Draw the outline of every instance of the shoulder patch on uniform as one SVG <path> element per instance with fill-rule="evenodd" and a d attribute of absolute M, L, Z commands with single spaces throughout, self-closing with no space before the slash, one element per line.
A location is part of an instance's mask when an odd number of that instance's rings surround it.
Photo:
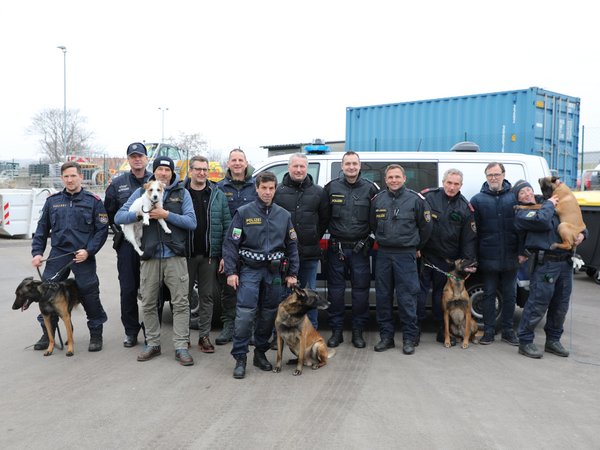
<path fill-rule="evenodd" d="M 236 228 L 234 227 L 232 231 L 232 235 L 231 236 L 233 240 L 239 240 L 241 237 L 242 231 L 240 228 Z"/>
<path fill-rule="evenodd" d="M 424 211 L 424 217 L 426 222 L 430 222 L 431 220 L 431 214 L 429 210 L 425 210 L 427 211 Z"/>
<path fill-rule="evenodd" d="M 107 224 L 108 222 L 108 214 L 106 213 L 99 213 L 98 216 L 99 221 L 103 224 Z"/>
<path fill-rule="evenodd" d="M 477 232 L 476 225 L 475 221 L 471 221 L 471 228 L 474 233 L 476 233 Z"/>
<path fill-rule="evenodd" d="M 535 211 L 529 211 L 526 215 L 527 218 L 530 218 L 536 216 L 537 212 Z"/>
<path fill-rule="evenodd" d="M 294 228 L 291 228 L 289 231 L 289 235 L 290 239 L 295 240 L 297 240 L 297 234 Z"/>

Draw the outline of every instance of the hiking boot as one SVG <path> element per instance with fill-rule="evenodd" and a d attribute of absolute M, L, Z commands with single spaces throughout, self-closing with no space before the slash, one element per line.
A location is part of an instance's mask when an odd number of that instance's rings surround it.
<path fill-rule="evenodd" d="M 253 365 L 259 368 L 264 371 L 270 371 L 272 370 L 272 366 L 270 362 L 266 359 L 265 353 L 255 350 L 254 352 Z"/>
<path fill-rule="evenodd" d="M 175 351 L 175 358 L 181 365 L 186 366 L 190 366 L 195 364 L 191 355 L 187 349 L 178 349 L 176 350 Z"/>
<path fill-rule="evenodd" d="M 242 355 L 244 356 L 239 356 L 235 357 L 236 361 L 236 364 L 233 373 L 233 377 L 237 379 L 243 379 L 245 376 L 246 367 L 247 359 L 246 355 Z"/>
<path fill-rule="evenodd" d="M 338 347 L 343 341 L 343 334 L 342 329 L 335 329 L 333 330 L 332 331 L 332 336 L 328 339 L 327 344 L 327 346 L 331 348 Z"/>
<path fill-rule="evenodd" d="M 89 341 L 88 351 L 91 352 L 96 352 L 101 351 L 103 346 L 103 342 L 102 335 L 98 334 L 92 334 L 90 337 L 90 343 Z"/>
<path fill-rule="evenodd" d="M 501 338 L 502 341 L 507 343 L 510 345 L 514 346 L 518 346 L 519 345 L 519 341 L 515 334 L 513 330 L 508 330 L 510 331 L 503 332 Z"/>
<path fill-rule="evenodd" d="M 534 343 L 530 343 L 526 344 L 520 344 L 519 346 L 518 353 L 528 357 L 530 358 L 539 359 L 543 357 L 543 352 L 537 349 L 537 348 Z"/>
<path fill-rule="evenodd" d="M 381 340 L 375 345 L 374 350 L 376 352 L 382 352 L 395 347 L 395 343 L 393 339 L 389 338 L 381 338 Z"/>
<path fill-rule="evenodd" d="M 353 329 L 352 332 L 352 344 L 353 344 L 355 348 L 363 348 L 366 346 L 366 342 L 363 338 L 361 329 Z"/>
<path fill-rule="evenodd" d="M 161 354 L 161 349 L 160 345 L 156 346 L 145 345 L 143 352 L 138 355 L 137 360 L 137 361 L 144 362 L 142 361 L 147 361 Z"/>
<path fill-rule="evenodd" d="M 228 321 L 223 324 L 223 328 L 220 333 L 218 337 L 214 340 L 217 345 L 224 345 L 232 341 L 233 337 L 234 327 L 234 321 Z"/>
<path fill-rule="evenodd" d="M 493 343 L 495 339 L 494 333 L 492 332 L 485 332 L 483 337 L 479 340 L 479 344 L 482 345 L 489 345 Z"/>
<path fill-rule="evenodd" d="M 568 357 L 569 355 L 569 351 L 565 349 L 563 345 L 558 341 L 546 341 L 544 349 L 544 351 L 550 353 L 563 357 Z"/>
<path fill-rule="evenodd" d="M 403 353 L 407 355 L 411 355 L 414 354 L 415 350 L 414 343 L 411 341 L 404 341 L 403 344 Z"/>
<path fill-rule="evenodd" d="M 198 345 L 202 353 L 214 353 L 215 349 L 210 340 L 208 335 L 199 338 Z"/>
<path fill-rule="evenodd" d="M 48 348 L 49 342 L 49 338 L 47 333 L 44 329 L 44 333 L 38 341 L 33 346 L 34 350 L 45 350 Z"/>

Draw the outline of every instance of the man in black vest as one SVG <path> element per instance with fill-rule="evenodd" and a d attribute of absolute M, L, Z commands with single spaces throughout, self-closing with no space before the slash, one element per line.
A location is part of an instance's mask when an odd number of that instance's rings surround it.
<path fill-rule="evenodd" d="M 174 162 L 168 157 L 158 156 L 153 163 L 154 179 L 162 182 L 166 185 L 163 201 L 163 208 L 155 208 L 150 211 L 150 225 L 143 227 L 142 244 L 143 253 L 141 265 L 141 275 L 142 307 L 147 343 L 143 352 L 138 356 L 137 361 L 147 361 L 161 354 L 159 313 L 156 300 L 158 296 L 161 283 L 164 282 L 171 292 L 171 301 L 173 312 L 173 328 L 175 352 L 175 358 L 182 366 L 194 365 L 193 360 L 188 350 L 189 330 L 188 271 L 186 257 L 189 253 L 189 231 L 195 229 L 197 224 L 191 197 L 174 171 Z M 142 189 L 138 189 L 115 215 L 115 224 L 133 223 L 139 219 L 137 212 L 128 210 L 132 203 L 143 194 Z M 171 233 L 167 235 L 157 222 L 159 218 L 166 221 Z"/>
<path fill-rule="evenodd" d="M 120 289 L 121 319 L 125 333 L 123 344 L 126 348 L 134 347 L 137 343 L 137 337 L 141 327 L 137 302 L 137 296 L 140 283 L 140 260 L 139 256 L 130 243 L 124 239 L 121 229 L 114 222 L 115 214 L 127 201 L 133 192 L 141 187 L 153 174 L 146 169 L 148 163 L 146 147 L 141 143 L 136 142 L 129 145 L 127 149 L 127 158 L 131 171 L 116 177 L 106 189 L 104 204 L 108 217 L 110 226 L 114 232 L 113 247 L 117 253 L 117 265 Z"/>

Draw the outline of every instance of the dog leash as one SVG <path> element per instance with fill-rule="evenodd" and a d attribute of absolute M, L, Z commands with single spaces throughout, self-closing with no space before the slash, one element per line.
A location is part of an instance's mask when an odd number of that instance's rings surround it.
<path fill-rule="evenodd" d="M 465 277 L 464 279 L 456 276 L 450 273 L 446 272 L 434 265 L 428 262 L 424 262 L 423 265 L 427 267 L 431 268 L 443 274 L 447 277 L 452 279 L 455 281 L 459 281 L 466 280 L 470 275 L 470 274 Z"/>

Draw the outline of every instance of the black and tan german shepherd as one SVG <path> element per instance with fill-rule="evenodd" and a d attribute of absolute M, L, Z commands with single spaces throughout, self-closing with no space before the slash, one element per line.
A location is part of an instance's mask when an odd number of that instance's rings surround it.
<path fill-rule="evenodd" d="M 466 269 L 471 268 L 475 265 L 473 261 L 460 259 L 453 262 L 449 261 L 450 267 L 447 280 L 443 290 L 441 301 L 444 323 L 444 344 L 446 348 L 451 348 L 451 334 L 458 338 L 462 338 L 462 349 L 468 348 L 470 342 L 478 343 L 478 339 L 477 334 L 478 328 L 476 323 L 471 316 L 471 301 L 465 286 L 465 280 L 469 273 Z"/>
<path fill-rule="evenodd" d="M 34 302 L 38 302 L 40 311 L 43 316 L 45 325 L 49 339 L 49 345 L 43 356 L 48 356 L 52 354 L 55 345 L 54 334 L 51 323 L 51 317 L 52 313 L 56 313 L 65 323 L 67 335 L 67 351 L 66 356 L 72 356 L 74 353 L 74 346 L 72 330 L 71 315 L 72 309 L 80 303 L 79 291 L 78 291 L 75 280 L 71 278 L 61 282 L 33 280 L 32 276 L 23 280 L 16 289 L 16 298 L 11 309 L 15 310 L 20 309 L 24 311 Z"/>
<path fill-rule="evenodd" d="M 288 364 L 296 364 L 296 368 L 292 375 L 302 375 L 303 365 L 311 366 L 313 370 L 321 367 L 327 363 L 327 359 L 335 355 L 335 350 L 328 350 L 324 339 L 314 328 L 306 314 L 310 309 L 326 309 L 329 305 L 327 301 L 323 299 L 313 290 L 294 287 L 291 294 L 279 305 L 275 323 L 277 335 L 277 359 L 273 371 L 277 373 L 281 371 L 283 348 L 284 342 L 298 358 L 289 360 Z"/>

